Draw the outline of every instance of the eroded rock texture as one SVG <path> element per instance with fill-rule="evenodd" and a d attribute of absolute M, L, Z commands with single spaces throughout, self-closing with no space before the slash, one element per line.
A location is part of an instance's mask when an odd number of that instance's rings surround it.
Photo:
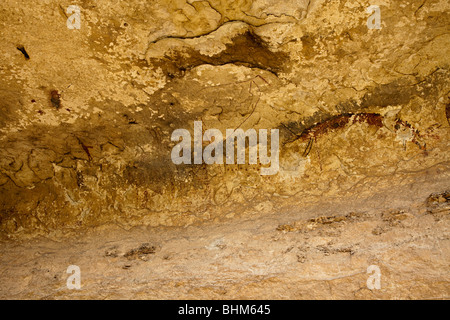
<path fill-rule="evenodd" d="M 449 296 L 448 260 L 449 256 L 448 224 L 450 179 L 449 3 L 445 0 L 381 1 L 312 0 L 106 1 L 1 1 L 0 10 L 0 231 L 4 242 L 0 260 L 3 267 L 1 297 L 96 297 L 96 286 L 106 287 L 101 297 L 169 298 L 444 298 Z M 174 165 L 171 159 L 172 131 L 183 127 L 193 133 L 194 121 L 203 121 L 203 129 L 280 129 L 280 170 L 276 175 L 261 176 L 260 165 Z M 85 265 L 85 290 L 75 292 L 65 289 L 64 273 L 69 263 Z M 366 289 L 366 267 L 377 264 L 388 278 L 380 291 Z M 381 6 L 381 29 L 368 29 L 366 8 L 373 4 Z M 81 10 L 81 29 L 67 29 L 68 5 L 78 5 Z M 65 257 L 70 242 L 55 247 L 44 239 L 36 250 L 36 236 L 63 241 L 77 237 L 75 253 Z M 36 257 L 21 258 L 7 239 L 22 240 L 21 250 Z M 55 252 L 50 267 L 46 252 Z M 157 270 L 151 276 L 145 272 L 151 266 Z M 20 278 L 23 282 L 7 282 L 10 277 Z M 38 272 L 27 276 L 33 265 Z M 42 270 L 57 274 L 52 278 Z"/>

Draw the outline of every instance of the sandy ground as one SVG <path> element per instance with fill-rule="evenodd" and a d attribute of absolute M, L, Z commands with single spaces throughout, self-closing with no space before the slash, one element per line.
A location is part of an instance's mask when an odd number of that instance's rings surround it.
<path fill-rule="evenodd" d="M 296 208 L 268 216 L 256 216 L 181 228 L 156 228 L 142 227 L 125 230 L 117 226 L 107 226 L 58 240 L 45 238 L 2 242 L 0 252 L 0 299 L 418 299 L 448 299 L 450 295 L 449 256 L 449 220 L 450 206 L 446 192 L 427 199 L 428 184 L 419 181 L 404 188 L 364 199 Z M 67 286 L 69 265 L 80 266 L 82 288 L 70 290 Z M 368 288 L 367 281 L 375 273 L 367 273 L 367 267 L 376 265 L 380 271 L 381 289 Z M 446 181 L 434 181 L 434 186 L 444 188 Z M 405 204 L 415 194 L 415 200 Z"/>

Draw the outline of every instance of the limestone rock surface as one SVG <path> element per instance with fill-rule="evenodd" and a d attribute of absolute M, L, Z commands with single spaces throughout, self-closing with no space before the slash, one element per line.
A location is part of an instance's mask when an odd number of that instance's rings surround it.
<path fill-rule="evenodd" d="M 397 298 L 449 298 L 450 88 L 450 3 L 446 0 L 379 1 L 323 0 L 218 0 L 198 1 L 8 0 L 0 2 L 0 283 L 0 298 L 202 298 L 206 299 Z M 194 136 L 194 121 L 201 121 L 203 129 L 279 130 L 279 171 L 273 175 L 261 175 L 261 164 L 174 164 L 170 154 L 176 143 L 170 138 L 175 129 L 186 129 Z M 65 287 L 67 265 L 79 265 L 83 273 L 83 290 L 71 291 Z M 383 276 L 380 290 L 367 290 L 367 266 L 378 265 Z M 368 29 L 370 5 L 380 6 L 381 29 Z M 80 8 L 80 28 L 68 28 L 70 4 Z"/>

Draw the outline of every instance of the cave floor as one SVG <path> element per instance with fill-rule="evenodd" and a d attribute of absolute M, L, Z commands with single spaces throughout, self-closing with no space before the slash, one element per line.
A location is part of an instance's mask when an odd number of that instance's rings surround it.
<path fill-rule="evenodd" d="M 447 193 L 425 197 L 429 185 L 415 182 L 415 187 L 410 185 L 364 199 L 334 203 L 322 203 L 270 215 L 249 217 L 219 221 L 185 227 L 137 227 L 127 230 L 115 225 L 105 226 L 58 239 L 42 238 L 2 241 L 0 248 L 0 299 L 416 299 L 448 299 L 450 291 L 449 266 L 450 249 L 449 242 L 449 219 L 450 207 Z M 69 265 L 79 266 L 81 273 L 81 290 L 69 290 L 67 286 Z M 373 274 L 368 272 L 368 266 L 377 266 L 380 272 L 381 288 L 368 289 L 368 281 Z M 433 181 L 434 186 L 445 186 L 445 181 Z M 406 204 L 412 193 L 417 197 Z"/>

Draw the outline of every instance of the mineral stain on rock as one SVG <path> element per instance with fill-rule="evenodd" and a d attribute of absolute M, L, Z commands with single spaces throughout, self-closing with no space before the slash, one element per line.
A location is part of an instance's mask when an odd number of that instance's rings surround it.
<path fill-rule="evenodd" d="M 24 56 L 27 61 L 28 59 L 29 61 L 30 57 L 24 46 L 20 46 L 22 45 L 18 46 L 17 48 Z"/>
<path fill-rule="evenodd" d="M 450 103 L 449 103 L 447 104 L 446 105 L 446 110 L 445 108 L 446 114 L 446 116 L 448 124 L 450 125 Z"/>
<path fill-rule="evenodd" d="M 156 253 L 157 247 L 153 245 L 147 244 L 149 243 L 144 243 L 137 248 L 129 250 L 129 251 L 124 254 L 124 257 L 128 259 L 129 260 L 142 259 L 140 260 L 146 259 L 147 255 L 154 254 Z"/>
<path fill-rule="evenodd" d="M 58 90 L 52 90 L 50 93 L 50 99 L 51 103 L 54 108 L 59 109 L 61 108 L 61 96 Z"/>
<path fill-rule="evenodd" d="M 199 50 L 191 46 L 183 46 L 178 49 L 176 48 L 166 52 L 165 56 L 160 58 L 149 58 L 149 64 L 154 67 L 161 67 L 169 77 L 180 76 L 187 70 L 190 70 L 198 66 L 206 64 L 217 66 L 232 64 L 244 66 L 251 68 L 256 68 L 271 72 L 275 75 L 284 70 L 290 55 L 282 51 L 275 52 L 268 48 L 269 46 L 262 38 L 249 28 L 244 32 L 236 35 L 231 38 L 230 43 L 226 43 L 223 50 L 218 53 L 210 55 L 204 54 Z"/>
<path fill-rule="evenodd" d="M 325 117 L 325 119 L 306 128 L 301 124 L 292 122 L 287 124 L 283 124 L 278 128 L 287 128 L 293 136 L 284 143 L 287 143 L 294 141 L 292 140 L 301 139 L 317 138 L 332 131 L 344 128 L 348 124 L 360 123 L 364 122 L 372 126 L 379 128 L 383 126 L 383 118 L 380 114 L 372 113 L 359 113 L 357 114 L 349 113 L 337 115 Z M 294 132 L 302 132 L 296 135 Z"/>

